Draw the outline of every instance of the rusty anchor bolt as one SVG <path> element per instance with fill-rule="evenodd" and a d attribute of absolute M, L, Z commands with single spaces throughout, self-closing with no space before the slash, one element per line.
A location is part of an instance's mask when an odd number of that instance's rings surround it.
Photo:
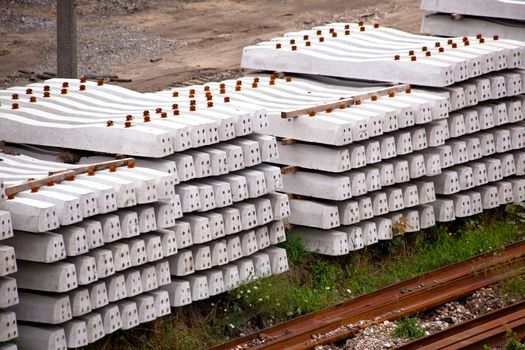
<path fill-rule="evenodd" d="M 156 113 L 158 114 L 162 113 L 162 108 L 158 107 L 157 109 L 156 107 Z"/>
<path fill-rule="evenodd" d="M 113 121 L 109 120 L 106 122 L 107 127 L 110 127 L 114 125 Z"/>
<path fill-rule="evenodd" d="M 109 166 L 109 172 L 116 172 L 117 168 L 116 165 L 113 164 Z"/>
<path fill-rule="evenodd" d="M 62 85 L 63 88 L 68 88 L 69 86 L 68 82 L 63 82 Z"/>
<path fill-rule="evenodd" d="M 174 91 L 172 95 L 172 97 L 178 97 L 179 95 L 180 94 L 176 91 Z"/>
<path fill-rule="evenodd" d="M 354 103 L 356 105 L 361 105 L 362 101 L 358 99 L 359 100 L 355 100 Z"/>
<path fill-rule="evenodd" d="M 429 51 L 428 50 L 427 46 L 423 46 L 422 49 L 423 52 Z"/>
<path fill-rule="evenodd" d="M 469 46 L 470 44 L 468 40 L 464 41 L 464 46 Z"/>
<path fill-rule="evenodd" d="M 47 182 L 47 186 L 50 187 L 54 186 L 55 184 L 55 182 L 51 180 Z"/>
<path fill-rule="evenodd" d="M 379 23 L 374 23 L 373 27 L 376 29 L 379 28 Z"/>
<path fill-rule="evenodd" d="M 304 35 L 303 38 L 303 40 L 308 40 L 309 38 L 309 36 L 308 35 Z"/>
<path fill-rule="evenodd" d="M 306 41 L 305 44 L 306 47 L 310 47 L 311 46 L 311 42 L 310 41 Z"/>
<path fill-rule="evenodd" d="M 363 26 L 364 25 L 364 21 L 359 21 L 358 24 L 358 26 Z"/>
<path fill-rule="evenodd" d="M 40 187 L 35 186 L 33 187 L 31 187 L 31 193 L 35 193 L 38 192 L 39 188 Z"/>
<path fill-rule="evenodd" d="M 434 46 L 437 48 L 441 47 L 441 43 L 439 42 L 435 42 Z"/>
<path fill-rule="evenodd" d="M 81 91 L 85 91 L 86 90 L 86 86 L 82 84 L 82 85 L 79 86 L 79 90 Z"/>
<path fill-rule="evenodd" d="M 414 50 L 409 50 L 408 52 L 408 56 L 413 56 L 414 54 Z"/>
<path fill-rule="evenodd" d="M 407 93 L 407 94 L 412 92 L 411 88 L 409 87 L 405 89 L 405 93 Z"/>
<path fill-rule="evenodd" d="M 344 102 L 340 102 L 342 103 L 339 103 L 338 108 L 341 109 L 345 109 L 347 107 L 345 103 Z"/>
<path fill-rule="evenodd" d="M 431 52 L 430 51 L 426 51 L 425 54 L 427 57 L 431 56 Z"/>
<path fill-rule="evenodd" d="M 219 92 L 221 94 L 225 94 L 225 92 L 226 92 L 224 88 L 221 88 Z"/>
<path fill-rule="evenodd" d="M 330 113 L 334 110 L 331 108 L 326 108 L 325 111 L 326 113 Z"/>
<path fill-rule="evenodd" d="M 344 29 L 350 29 L 350 24 L 345 24 L 344 27 Z"/>
<path fill-rule="evenodd" d="M 291 82 L 292 81 L 292 77 L 291 76 L 287 76 L 285 77 L 286 81 L 287 82 Z"/>
<path fill-rule="evenodd" d="M 194 94 L 190 92 L 188 96 L 189 98 L 193 98 L 196 96 Z"/>
<path fill-rule="evenodd" d="M 295 39 L 291 39 L 290 41 L 290 45 L 291 43 L 292 45 L 296 43 Z"/>
<path fill-rule="evenodd" d="M 167 118 L 167 113 L 166 112 L 162 112 L 161 114 L 161 118 Z"/>
<path fill-rule="evenodd" d="M 191 89 L 189 90 L 189 94 L 190 94 L 194 95 L 195 93 L 195 89 Z"/>
<path fill-rule="evenodd" d="M 195 105 L 191 105 L 189 109 L 192 113 L 193 112 L 197 110 L 196 109 Z"/>
<path fill-rule="evenodd" d="M 456 43 L 452 43 L 451 47 L 454 49 L 457 48 L 457 44 Z"/>
<path fill-rule="evenodd" d="M 350 30 L 345 30 L 345 35 L 350 35 Z"/>
<path fill-rule="evenodd" d="M 365 27 L 363 26 L 361 26 L 360 29 L 361 32 L 364 32 L 365 31 Z"/>
<path fill-rule="evenodd" d="M 462 37 L 462 40 L 463 42 L 468 41 L 468 37 Z"/>
<path fill-rule="evenodd" d="M 257 82 L 253 82 L 252 84 L 252 88 L 257 88 L 258 86 Z"/>
<path fill-rule="evenodd" d="M 443 53 L 445 51 L 443 47 L 440 47 L 438 51 L 441 53 Z"/>
<path fill-rule="evenodd" d="M 30 95 L 34 92 L 33 91 L 31 88 L 29 88 L 27 89 L 26 90 L 26 94 Z"/>
<path fill-rule="evenodd" d="M 235 90 L 236 91 L 241 91 L 241 86 L 240 85 L 236 85 Z"/>
<path fill-rule="evenodd" d="M 282 45 L 280 43 L 276 43 L 276 49 L 281 49 Z"/>
<path fill-rule="evenodd" d="M 175 116 L 181 115 L 180 114 L 179 110 L 174 110 L 173 113 L 174 117 Z"/>
<path fill-rule="evenodd" d="M 32 103 L 33 103 L 37 102 L 37 98 L 35 96 L 31 96 L 29 101 Z"/>
<path fill-rule="evenodd" d="M 178 104 L 172 104 L 172 109 L 178 109 L 179 108 Z"/>
<path fill-rule="evenodd" d="M 226 96 L 225 98 L 224 96 L 224 101 L 225 103 L 229 103 L 230 101 L 230 97 Z"/>
<path fill-rule="evenodd" d="M 133 116 L 131 115 L 126 115 L 125 120 L 128 121 L 132 121 L 133 120 Z"/>
<path fill-rule="evenodd" d="M 335 29 L 333 28 L 329 28 L 329 33 L 334 33 L 335 31 Z"/>
<path fill-rule="evenodd" d="M 13 93 L 11 97 L 12 97 L 13 100 L 15 100 L 19 99 L 19 95 L 17 93 Z"/>
<path fill-rule="evenodd" d="M 193 100 L 193 99 L 189 101 L 191 103 L 189 104 L 195 106 L 196 104 L 196 100 Z"/>
<path fill-rule="evenodd" d="M 87 174 L 89 176 L 94 176 L 95 174 L 95 172 L 93 168 L 89 168 Z"/>
<path fill-rule="evenodd" d="M 332 32 L 332 37 L 335 37 L 333 38 L 337 37 L 337 32 Z"/>
<path fill-rule="evenodd" d="M 85 83 L 87 81 L 86 77 L 82 76 L 81 76 L 79 80 L 80 80 L 80 83 Z"/>
<path fill-rule="evenodd" d="M 203 88 L 204 92 L 209 92 L 210 91 L 210 87 L 208 86 L 204 86 Z"/>
<path fill-rule="evenodd" d="M 481 44 L 485 43 L 485 39 L 484 38 L 480 38 L 479 41 L 480 45 Z"/>
<path fill-rule="evenodd" d="M 144 122 L 150 122 L 151 120 L 149 115 L 145 116 L 144 117 Z"/>
<path fill-rule="evenodd" d="M 391 98 L 395 97 L 395 92 L 392 91 L 388 93 L 388 97 Z"/>
<path fill-rule="evenodd" d="M 48 91 L 44 91 L 43 96 L 45 98 L 49 98 L 50 96 L 50 92 Z"/>
<path fill-rule="evenodd" d="M 477 34 L 476 37 L 476 39 L 481 39 L 482 38 L 482 34 Z"/>
<path fill-rule="evenodd" d="M 63 95 L 67 94 L 67 89 L 63 88 L 62 90 L 61 88 L 61 94 Z"/>
<path fill-rule="evenodd" d="M 74 175 L 70 175 L 68 176 L 67 176 L 66 180 L 70 182 L 75 180 L 75 176 Z"/>
<path fill-rule="evenodd" d="M 225 89 L 226 85 L 224 83 L 220 83 L 219 86 L 220 89 Z"/>
<path fill-rule="evenodd" d="M 13 103 L 12 105 L 12 109 L 19 109 L 19 104 L 17 103 Z"/>
<path fill-rule="evenodd" d="M 269 85 L 275 85 L 275 80 L 274 79 L 270 79 L 269 81 Z"/>
<path fill-rule="evenodd" d="M 127 166 L 130 170 L 131 169 L 135 168 L 135 162 L 133 161 L 129 161 L 127 162 Z"/>
<path fill-rule="evenodd" d="M 317 34 L 318 36 L 322 34 L 322 31 L 321 30 L 317 30 L 316 32 L 316 36 Z"/>
<path fill-rule="evenodd" d="M 254 77 L 253 81 L 257 83 L 260 81 L 259 77 Z"/>
<path fill-rule="evenodd" d="M 50 86 L 46 85 L 43 87 L 43 91 L 50 91 Z"/>
<path fill-rule="evenodd" d="M 400 55 L 395 55 L 394 58 L 394 60 L 400 60 Z"/>
<path fill-rule="evenodd" d="M 371 98 L 372 101 L 377 101 L 378 97 L 377 95 L 372 95 Z"/>
<path fill-rule="evenodd" d="M 319 37 L 319 42 L 324 42 L 324 37 Z"/>
<path fill-rule="evenodd" d="M 209 101 L 211 102 L 207 102 L 207 108 L 212 108 L 213 106 L 213 102 Z"/>
<path fill-rule="evenodd" d="M 242 81 L 241 80 L 237 80 L 236 83 L 236 85 L 241 86 L 242 85 Z"/>
<path fill-rule="evenodd" d="M 297 46 L 296 45 L 292 45 L 291 48 L 292 51 L 296 51 L 297 50 Z"/>
<path fill-rule="evenodd" d="M 454 41 L 452 39 L 448 39 L 447 42 L 448 45 L 451 45 Z"/>
<path fill-rule="evenodd" d="M 14 193 L 13 195 L 12 193 L 8 195 L 7 199 L 9 200 L 13 200 L 15 198 Z"/>
<path fill-rule="evenodd" d="M 148 110 L 144 110 L 143 112 L 143 116 L 146 116 L 150 114 Z"/>
<path fill-rule="evenodd" d="M 314 117 L 316 114 L 316 112 L 314 111 L 309 111 L 308 113 L 309 117 Z"/>
<path fill-rule="evenodd" d="M 494 35 L 493 38 L 493 40 L 497 41 L 498 39 L 499 41 L 499 35 Z"/>
<path fill-rule="evenodd" d="M 415 56 L 411 56 L 411 61 L 416 61 L 417 59 L 417 57 Z"/>
<path fill-rule="evenodd" d="M 104 84 L 104 80 L 100 79 L 102 80 L 98 80 L 97 82 L 97 86 L 103 86 Z"/>
<path fill-rule="evenodd" d="M 125 128 L 130 128 L 132 126 L 131 122 L 125 122 L 124 124 Z"/>

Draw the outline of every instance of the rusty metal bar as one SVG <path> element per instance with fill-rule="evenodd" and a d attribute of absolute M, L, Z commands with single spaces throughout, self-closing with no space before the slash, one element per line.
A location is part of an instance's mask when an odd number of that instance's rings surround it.
<path fill-rule="evenodd" d="M 125 159 L 103 162 L 89 165 L 81 166 L 74 168 L 51 172 L 49 172 L 49 176 L 40 179 L 30 180 L 20 184 L 8 187 L 5 189 L 6 195 L 10 198 L 16 194 L 23 191 L 37 189 L 40 187 L 59 182 L 73 179 L 75 175 L 91 172 L 99 171 L 107 169 L 112 169 L 113 167 L 128 166 L 134 165 L 135 160 L 132 158 L 125 158 Z"/>
<path fill-rule="evenodd" d="M 295 118 L 300 116 L 307 115 L 314 116 L 315 113 L 338 109 L 342 108 L 346 108 L 352 105 L 357 101 L 361 101 L 363 100 L 372 98 L 374 96 L 379 97 L 387 95 L 393 96 L 393 94 L 410 89 L 410 85 L 406 84 L 399 84 L 394 86 L 385 88 L 379 89 L 375 91 L 354 96 L 334 102 L 310 107 L 286 112 L 281 112 L 281 118 Z"/>

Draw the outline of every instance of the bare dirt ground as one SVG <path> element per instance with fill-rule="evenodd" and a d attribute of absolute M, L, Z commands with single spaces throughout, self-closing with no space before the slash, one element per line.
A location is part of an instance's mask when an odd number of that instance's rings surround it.
<path fill-rule="evenodd" d="M 79 73 L 95 75 L 117 75 L 121 78 L 130 78 L 132 82 L 119 84 L 139 91 L 152 91 L 164 89 L 170 86 L 230 78 L 241 74 L 240 63 L 243 47 L 292 31 L 311 27 L 315 25 L 337 21 L 364 21 L 368 23 L 377 23 L 416 33 L 419 29 L 423 13 L 419 8 L 419 0 L 386 0 L 380 1 L 358 0 L 184 0 L 78 0 L 79 56 Z M 0 0 L 0 87 L 28 84 L 28 79 L 13 78 L 19 69 L 40 73 L 45 72 L 56 72 L 55 15 L 55 0 Z"/>

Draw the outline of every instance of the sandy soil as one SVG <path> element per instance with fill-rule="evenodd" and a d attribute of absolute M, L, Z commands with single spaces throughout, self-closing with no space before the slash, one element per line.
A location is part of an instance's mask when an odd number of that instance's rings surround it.
<path fill-rule="evenodd" d="M 161 0 L 138 2 L 136 8 L 122 8 L 126 2 L 117 0 L 106 2 L 103 9 L 92 2 L 85 0 L 79 3 L 79 30 L 87 29 L 97 39 L 79 44 L 81 61 L 90 59 L 89 67 L 79 66 L 80 72 L 97 72 L 132 79 L 131 83 L 119 84 L 140 91 L 155 91 L 175 85 L 223 79 L 241 74 L 239 67 L 243 47 L 292 31 L 334 21 L 357 21 L 374 22 L 412 32 L 418 32 L 423 13 L 419 8 L 419 0 L 387 0 L 380 1 L 358 0 L 220 0 L 183 1 Z M 27 84 L 28 79 L 7 78 L 15 74 L 19 68 L 41 73 L 45 70 L 54 72 L 55 52 L 54 0 L 0 0 L 0 86 Z M 154 37 L 174 44 L 175 49 L 158 51 L 144 46 Z M 125 46 L 126 53 L 119 56 L 119 52 L 99 51 L 99 46 L 118 47 Z M 130 31 L 131 35 L 112 34 L 107 29 L 111 24 Z"/>

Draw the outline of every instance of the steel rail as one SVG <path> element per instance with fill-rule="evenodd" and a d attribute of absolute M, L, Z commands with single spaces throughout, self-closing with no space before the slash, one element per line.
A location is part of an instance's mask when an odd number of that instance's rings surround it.
<path fill-rule="evenodd" d="M 512 331 L 516 333 L 519 339 L 525 338 L 525 301 L 523 301 L 486 314 L 477 318 L 464 322 L 441 331 L 396 347 L 394 350 L 431 350 L 465 348 L 474 348 L 478 349 L 485 345 L 493 347 L 503 345 L 505 341 L 505 337 L 508 332 Z"/>
<path fill-rule="evenodd" d="M 391 303 L 402 298 L 412 297 L 419 293 L 488 269 L 493 268 L 525 256 L 525 240 L 500 249 L 494 250 L 471 258 L 424 274 L 359 297 L 323 309 L 288 321 L 231 341 L 213 348 L 215 350 L 223 350 L 239 348 L 270 349 L 273 343 L 278 345 L 274 348 L 279 349 L 279 343 L 303 334 L 314 334 L 320 327 L 337 328 L 337 323 L 353 315 L 360 315 L 371 309 L 386 305 L 392 309 Z"/>

